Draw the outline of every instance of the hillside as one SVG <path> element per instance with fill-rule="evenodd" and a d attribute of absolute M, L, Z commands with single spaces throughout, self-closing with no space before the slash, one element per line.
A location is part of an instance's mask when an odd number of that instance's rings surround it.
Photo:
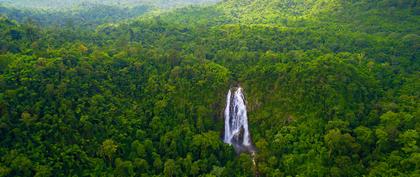
<path fill-rule="evenodd" d="M 102 24 L 119 22 L 125 20 L 138 17 L 145 14 L 153 10 L 153 8 L 149 6 L 143 5 L 128 8 L 116 7 L 107 5 L 91 4 L 85 6 L 64 11 L 59 11 L 24 9 L 23 10 L 18 8 L 5 6 L 0 6 L 0 13 L 10 19 L 16 20 L 21 23 L 33 23 L 40 26 L 50 27 L 85 28 L 91 28 L 93 29 Z"/>
<path fill-rule="evenodd" d="M 182 6 L 198 4 L 218 2 L 220 0 L 170 0 L 172 1 L 164 0 L 121 0 L 117 1 L 113 0 L 35 0 L 37 1 L 29 0 L 21 0 L 17 1 L 11 0 L 1 0 L 0 3 L 10 6 L 19 8 L 34 9 L 51 9 L 55 10 L 59 9 L 61 10 L 70 9 L 75 7 L 79 7 L 91 4 L 102 5 L 106 5 L 120 7 L 129 7 L 143 5 L 151 5 L 159 7 L 166 8 L 177 6 Z"/>
<path fill-rule="evenodd" d="M 132 19 L 150 13 L 159 13 L 162 11 L 168 11 L 171 9 L 195 5 L 211 5 L 219 0 L 173 0 L 169 1 L 161 0 L 158 1 L 154 0 L 128 0 L 122 1 L 108 0 L 104 1 L 86 0 L 62 0 L 58 1 L 54 0 L 42 0 L 32 1 L 22 0 L 16 1 L 0 0 L 0 14 L 21 23 L 26 23 L 29 21 L 42 26 L 66 28 L 70 27 L 77 28 L 95 28 L 100 25 L 111 23 L 118 23 Z"/>
<path fill-rule="evenodd" d="M 419 174 L 420 88 L 420 28 L 419 5 L 417 1 L 365 0 L 225 0 L 213 5 L 186 7 L 150 13 L 137 17 L 123 17 L 110 21 L 97 17 L 101 21 L 91 28 L 84 28 L 84 23 L 52 28 L 0 17 L 0 138 L 0 176 L 404 176 L 415 176 Z M 233 147 L 223 142 L 225 98 L 228 90 L 238 85 L 243 88 L 248 112 L 249 128 L 257 154 L 237 154 Z M 120 8 L 110 3 L 109 7 Z"/>

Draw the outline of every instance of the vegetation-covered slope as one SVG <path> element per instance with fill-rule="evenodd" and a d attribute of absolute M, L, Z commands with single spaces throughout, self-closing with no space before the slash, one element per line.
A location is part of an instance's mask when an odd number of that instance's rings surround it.
<path fill-rule="evenodd" d="M 113 23 L 128 19 L 138 17 L 148 12 L 153 8 L 145 5 L 141 5 L 133 7 L 118 7 L 106 5 L 94 4 L 89 4 L 82 7 L 76 8 L 71 8 L 64 11 L 41 10 L 25 9 L 13 8 L 5 6 L 0 6 L 0 13 L 10 19 L 16 20 L 21 23 L 35 23 L 42 26 L 54 27 L 75 28 L 94 28 L 101 24 L 108 23 Z"/>
<path fill-rule="evenodd" d="M 60 9 L 62 10 L 77 7 L 79 7 L 91 4 L 103 5 L 107 5 L 121 7 L 127 7 L 143 5 L 151 5 L 160 7 L 165 8 L 178 6 L 182 6 L 198 4 L 218 2 L 220 0 L 159 0 L 117 0 L 119 1 L 111 0 L 34 0 L 36 1 L 30 0 L 21 0 L 17 1 L 11 0 L 1 0 L 0 2 L 6 5 L 15 7 L 19 8 L 40 9 Z"/>
<path fill-rule="evenodd" d="M 290 0 L 232 0 L 205 7 L 190 7 L 149 15 L 132 21 L 101 25 L 95 30 L 66 28 L 48 29 L 29 23 L 20 24 L 5 18 L 0 19 L 0 138 L 0 176 L 198 176 L 282 176 L 415 176 L 419 174 L 420 150 L 418 146 L 420 126 L 419 91 L 419 9 L 417 1 L 355 1 L 333 0 L 310 1 Z M 246 154 L 236 155 L 232 148 L 221 141 L 225 95 L 232 83 L 238 83 L 244 88 L 249 112 L 250 130 L 257 149 L 257 168 L 252 167 L 251 157 Z"/>
<path fill-rule="evenodd" d="M 16 1 L 0 0 L 0 13 L 10 19 L 16 20 L 21 23 L 34 22 L 43 26 L 53 27 L 76 28 L 93 28 L 99 25 L 109 23 L 117 23 L 143 15 L 147 13 L 157 13 L 175 8 L 179 8 L 194 5 L 213 4 L 219 0 L 173 0 L 169 1 L 163 0 L 129 0 L 123 1 L 107 0 L 103 1 L 85 0 L 61 0 L 57 1 L 53 0 L 42 0 L 30 1 L 22 0 Z"/>

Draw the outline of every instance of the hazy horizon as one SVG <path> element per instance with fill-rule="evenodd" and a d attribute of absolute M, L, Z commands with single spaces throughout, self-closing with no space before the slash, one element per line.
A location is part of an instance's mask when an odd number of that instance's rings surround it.
<path fill-rule="evenodd" d="M 126 7 L 144 5 L 157 6 L 155 7 L 167 8 L 179 6 L 192 5 L 198 4 L 215 3 L 221 0 L 0 0 L 0 4 L 11 6 L 17 8 L 40 9 L 65 9 L 72 8 L 89 4 L 96 4 L 116 6 L 122 7 Z"/>

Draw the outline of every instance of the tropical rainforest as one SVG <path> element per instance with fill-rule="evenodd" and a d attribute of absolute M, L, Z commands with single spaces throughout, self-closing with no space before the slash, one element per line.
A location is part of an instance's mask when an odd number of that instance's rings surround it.
<path fill-rule="evenodd" d="M 416 0 L 221 0 L 156 0 L 91 1 L 85 0 L 0 0 L 0 176 L 117 176 L 166 177 L 301 176 L 405 176 L 414 177 L 420 175 L 420 2 Z M 236 153 L 233 147 L 223 142 L 224 111 L 227 90 L 237 83 L 243 88 L 248 112 L 249 128 L 256 150 L 255 156 L 245 153 Z"/>

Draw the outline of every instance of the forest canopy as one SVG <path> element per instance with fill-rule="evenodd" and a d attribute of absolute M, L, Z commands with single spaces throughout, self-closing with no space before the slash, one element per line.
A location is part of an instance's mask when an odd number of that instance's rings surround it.
<path fill-rule="evenodd" d="M 392 0 L 241 0 L 210 1 L 202 0 L 152 1 L 144 0 L 104 1 L 0 0 L 0 176 L 210 176 L 418 176 L 420 172 L 420 61 L 420 4 L 415 0 L 396 1 Z M 252 139 L 257 150 L 255 156 L 245 153 L 239 154 L 229 145 L 223 142 L 224 111 L 227 91 L 238 82 L 244 90 Z M 72 7 L 65 11 L 60 7 Z"/>

